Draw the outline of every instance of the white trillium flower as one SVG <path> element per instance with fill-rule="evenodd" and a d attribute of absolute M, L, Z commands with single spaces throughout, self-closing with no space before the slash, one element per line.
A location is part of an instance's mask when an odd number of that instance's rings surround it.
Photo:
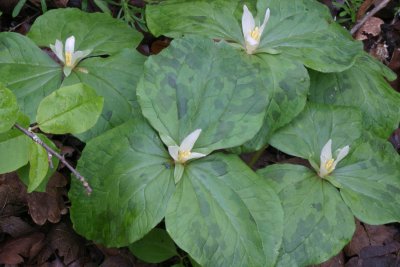
<path fill-rule="evenodd" d="M 185 137 L 180 146 L 176 145 L 168 146 L 169 153 L 174 160 L 175 161 L 174 178 L 176 185 L 180 180 L 184 172 L 184 168 L 183 164 L 188 160 L 200 158 L 206 156 L 205 154 L 193 152 L 191 151 L 200 134 L 202 130 L 201 129 L 197 129 L 191 133 L 186 137 Z M 172 140 L 169 136 L 168 138 Z"/>
<path fill-rule="evenodd" d="M 350 147 L 348 145 L 344 147 L 337 150 L 337 157 L 335 160 L 332 156 L 332 141 L 330 138 L 329 140 L 324 146 L 321 151 L 320 159 L 320 163 L 319 176 L 323 178 L 333 172 L 333 171 L 336 167 L 337 164 L 349 153 L 349 149 Z"/>
<path fill-rule="evenodd" d="M 261 36 L 268 21 L 270 16 L 270 12 L 269 7 L 266 11 L 265 15 L 264 20 L 261 26 L 255 26 L 255 21 L 253 16 L 249 10 L 246 5 L 243 6 L 242 25 L 242 29 L 244 37 L 245 43 L 245 48 L 247 53 L 252 55 L 259 45 L 261 37 Z"/>
<path fill-rule="evenodd" d="M 168 146 L 168 149 L 169 153 L 176 163 L 178 163 L 182 164 L 189 160 L 199 158 L 206 156 L 206 155 L 201 153 L 191 152 L 192 149 L 200 134 L 202 130 L 201 129 L 197 129 L 191 133 L 186 137 L 185 137 L 180 146 L 175 145 L 173 146 Z"/>
<path fill-rule="evenodd" d="M 65 45 L 65 51 L 63 44 L 60 40 L 56 40 L 56 41 L 55 45 L 50 44 L 50 47 L 60 61 L 64 63 L 64 67 L 63 70 L 65 77 L 69 76 L 72 70 L 79 62 L 81 60 L 89 55 L 92 51 L 91 49 L 86 50 L 82 51 L 74 51 L 75 45 L 75 36 L 71 36 L 66 40 Z"/>

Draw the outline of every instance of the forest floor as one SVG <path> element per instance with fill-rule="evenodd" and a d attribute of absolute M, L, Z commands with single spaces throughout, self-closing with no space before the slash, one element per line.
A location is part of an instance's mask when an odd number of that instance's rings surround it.
<path fill-rule="evenodd" d="M 106 248 L 82 237 L 75 233 L 69 218 L 69 202 L 67 194 L 69 187 L 69 173 L 64 166 L 59 166 L 58 170 L 48 183 L 46 192 L 42 193 L 35 192 L 30 194 L 26 193 L 26 187 L 18 178 L 16 173 L 0 175 L 0 266 L 104 266 L 108 267 L 141 266 L 170 266 L 177 262 L 176 258 L 160 264 L 147 264 L 134 257 L 127 248 Z M 320 0 L 331 9 L 333 15 L 350 30 L 360 25 L 360 29 L 353 34 L 354 38 L 363 41 L 365 50 L 388 66 L 400 77 L 400 1 L 371 0 L 345 1 Z M 393 267 L 400 266 L 400 224 L 393 224 L 377 226 L 366 225 L 357 221 L 357 228 L 352 240 L 336 257 L 318 266 L 331 267 L 341 266 L 352 267 L 358 266 Z M 0 31 L 14 31 L 23 34 L 27 33 L 32 23 L 41 13 L 40 0 L 29 0 L 21 10 L 18 16 L 12 17 L 12 11 L 19 0 L 0 0 Z M 85 144 L 68 135 L 61 136 L 50 136 L 67 160 L 75 166 Z M 280 162 L 303 163 L 299 159 L 288 156 L 272 148 L 268 148 L 255 165 L 255 169 L 274 163 Z M 145 37 L 138 50 L 147 55 L 157 53 L 169 44 L 169 40 L 165 38 L 155 38 L 145 33 Z M 83 0 L 48 0 L 49 8 L 80 7 Z M 344 12 L 331 2 L 341 2 L 358 3 L 349 12 Z M 400 127 L 389 139 L 395 148 L 400 152 Z M 391 83 L 394 89 L 400 92 L 400 78 Z M 135 0 L 130 2 L 141 9 L 144 5 L 144 1 Z M 99 11 L 90 0 L 88 10 Z M 250 160 L 253 155 L 244 155 L 243 160 Z M 371 14 L 375 9 L 379 12 Z"/>

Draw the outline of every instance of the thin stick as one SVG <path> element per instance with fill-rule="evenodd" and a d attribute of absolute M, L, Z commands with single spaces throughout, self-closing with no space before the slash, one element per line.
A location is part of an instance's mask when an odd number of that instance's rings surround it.
<path fill-rule="evenodd" d="M 14 127 L 22 132 L 29 137 L 35 142 L 44 148 L 47 152 L 47 153 L 52 155 L 56 157 L 73 173 L 82 184 L 84 187 L 88 195 L 92 194 L 92 189 L 89 184 L 83 176 L 65 160 L 65 158 L 59 154 L 50 147 L 39 138 L 35 133 L 31 132 L 17 124 L 14 124 Z"/>
<path fill-rule="evenodd" d="M 385 7 L 390 1 L 391 0 L 383 0 L 382 2 L 377 5 L 360 20 L 351 30 L 350 33 L 353 35 L 358 31 L 365 22 L 379 11 Z"/>

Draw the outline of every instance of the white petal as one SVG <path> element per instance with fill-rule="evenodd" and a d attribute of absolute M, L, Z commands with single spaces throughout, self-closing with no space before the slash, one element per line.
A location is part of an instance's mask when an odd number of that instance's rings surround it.
<path fill-rule="evenodd" d="M 51 45 L 50 46 L 51 49 L 57 57 L 58 59 L 64 63 L 63 47 L 63 43 L 59 40 L 56 40 L 55 46 Z"/>
<path fill-rule="evenodd" d="M 179 147 L 177 146 L 168 146 L 168 150 L 170 155 L 174 160 L 175 161 L 179 160 L 178 159 L 178 157 Z"/>
<path fill-rule="evenodd" d="M 80 61 L 91 53 L 92 50 L 85 50 L 83 51 L 77 51 L 72 54 L 71 61 L 71 65 L 74 66 L 78 64 L 79 62 Z"/>
<path fill-rule="evenodd" d="M 250 36 L 249 36 L 245 38 L 246 42 L 246 45 L 257 47 L 259 45 L 259 41 L 258 41 L 254 39 Z"/>
<path fill-rule="evenodd" d="M 242 24 L 242 29 L 245 40 L 247 36 L 250 36 L 251 31 L 253 31 L 255 27 L 255 23 L 254 18 L 250 11 L 249 10 L 245 4 L 243 7 Z"/>
<path fill-rule="evenodd" d="M 182 142 L 180 146 L 180 150 L 185 151 L 191 151 L 200 134 L 202 130 L 201 129 L 197 129 L 191 133 L 186 137 L 185 138 Z"/>
<path fill-rule="evenodd" d="M 322 164 L 322 162 L 326 162 L 331 159 L 332 159 L 332 152 L 331 148 L 332 144 L 332 140 L 330 138 L 327 143 L 324 146 L 321 151 L 321 153 L 320 158 Z"/>
<path fill-rule="evenodd" d="M 78 58 L 78 60 L 80 60 L 88 56 L 93 50 L 91 49 L 86 49 L 88 50 L 78 51 L 77 51 L 74 53 L 76 58 Z"/>
<path fill-rule="evenodd" d="M 195 159 L 204 157 L 207 155 L 205 154 L 194 152 L 192 152 L 188 158 L 187 160 Z"/>
<path fill-rule="evenodd" d="M 71 37 L 67 38 L 65 45 L 65 50 L 66 54 L 67 52 L 72 53 L 74 52 L 75 42 L 75 37 L 73 36 L 69 36 Z"/>
<path fill-rule="evenodd" d="M 344 157 L 348 155 L 349 151 L 349 147 L 348 145 L 340 149 L 337 157 L 333 164 L 334 167 L 336 167 L 336 164 L 340 162 L 338 161 L 341 161 Z"/>
<path fill-rule="evenodd" d="M 328 172 L 325 167 L 325 164 L 322 165 L 321 163 L 321 167 L 319 171 L 319 176 L 323 178 L 324 177 L 329 174 L 328 173 Z"/>
<path fill-rule="evenodd" d="M 261 36 L 267 23 L 269 19 L 270 15 L 270 11 L 269 7 L 266 11 L 266 12 L 263 23 L 260 28 L 260 34 Z"/>

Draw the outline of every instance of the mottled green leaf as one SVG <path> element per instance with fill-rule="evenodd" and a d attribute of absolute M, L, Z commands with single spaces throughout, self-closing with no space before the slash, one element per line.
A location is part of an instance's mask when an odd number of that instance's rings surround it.
<path fill-rule="evenodd" d="M 335 170 L 328 178 L 330 181 L 339 186 L 342 197 L 358 219 L 369 224 L 383 224 L 400 221 L 400 211 L 399 207 L 400 199 L 400 156 L 386 140 L 381 140 L 375 137 L 374 140 L 362 140 L 358 146 L 353 149 L 352 153 L 343 160 L 342 167 Z"/>
<path fill-rule="evenodd" d="M 385 70 L 377 67 L 368 55 L 358 59 L 356 63 L 349 69 L 343 72 L 338 73 L 326 74 L 315 72 L 311 72 L 311 77 L 310 100 L 314 102 L 338 105 L 358 107 L 363 113 L 364 127 L 384 139 L 388 138 L 394 129 L 398 127 L 400 120 L 400 94 L 394 91 L 382 75 Z M 388 72 L 389 78 L 393 78 L 393 74 Z M 381 64 L 383 69 L 385 67 Z"/>
<path fill-rule="evenodd" d="M 173 41 L 171 46 L 158 55 L 150 57 L 145 64 L 144 75 L 139 83 L 137 91 L 143 114 L 157 131 L 163 136 L 170 136 L 178 145 L 190 133 L 197 129 L 202 129 L 202 132 L 194 147 L 195 151 L 206 154 L 217 149 L 240 145 L 254 136 L 261 127 L 268 99 L 268 92 L 263 88 L 261 79 L 253 78 L 262 74 L 245 59 L 248 55 L 240 52 L 223 43 L 215 43 L 211 40 L 198 37 L 189 37 Z"/>
<path fill-rule="evenodd" d="M 13 128 L 8 131 L 4 133 L 0 133 L 0 173 L 7 173 L 16 170 L 21 167 L 28 163 L 28 151 L 30 139 L 20 131 L 17 129 Z M 26 116 L 19 112 L 18 116 L 17 123 L 21 124 L 24 128 L 29 126 L 29 120 Z"/>
<path fill-rule="evenodd" d="M 332 152 L 349 144 L 351 149 L 353 142 L 359 138 L 361 134 L 362 124 L 362 118 L 360 112 L 353 108 L 338 106 L 331 106 L 319 104 L 313 104 L 309 103 L 300 115 L 288 125 L 277 131 L 272 137 L 270 141 L 271 145 L 286 153 L 307 159 L 319 166 L 321 148 L 326 144 L 329 139 L 332 139 Z"/>
<path fill-rule="evenodd" d="M 248 58 L 253 62 L 253 67 L 258 68 L 262 74 L 259 78 L 263 80 L 263 88 L 271 95 L 271 99 L 267 107 L 263 126 L 254 138 L 243 145 L 244 151 L 253 151 L 258 150 L 267 144 L 271 135 L 278 129 L 293 120 L 303 109 L 306 103 L 309 85 L 309 77 L 307 71 L 301 63 L 283 56 L 279 55 L 257 54 L 256 56 Z"/>
<path fill-rule="evenodd" d="M 179 247 L 188 252 L 190 256 L 203 266 L 273 266 L 278 254 L 279 248 L 281 244 L 283 217 L 282 209 L 278 198 L 272 189 L 237 157 L 233 155 L 216 154 L 189 163 L 185 168 L 184 176 L 178 184 L 175 193 L 168 206 L 166 217 L 166 228 Z"/>
<path fill-rule="evenodd" d="M 235 9 L 242 8 L 242 4 L 238 1 L 225 0 L 213 1 L 183 0 L 168 0 L 155 5 L 147 5 L 146 10 L 146 18 L 147 26 L 155 36 L 164 35 L 176 38 L 184 34 L 198 34 L 210 37 L 220 37 L 226 39 L 233 40 L 237 42 L 241 42 L 242 38 L 239 22 L 234 15 Z"/>
<path fill-rule="evenodd" d="M 67 38 L 74 35 L 76 40 L 75 46 L 75 50 L 80 50 L 93 49 L 91 55 L 100 55 L 105 54 L 110 55 L 118 53 L 121 49 L 128 48 L 136 48 L 142 39 L 142 35 L 128 26 L 127 24 L 120 20 L 115 19 L 108 15 L 103 13 L 89 13 L 73 8 L 65 8 L 50 10 L 36 20 L 32 26 L 28 35 L 38 46 L 47 47 L 51 44 L 55 44 L 56 38 L 64 43 Z"/>
<path fill-rule="evenodd" d="M 286 56 L 298 59 L 308 67 L 323 72 L 331 72 L 342 71 L 348 68 L 354 63 L 356 56 L 362 52 L 362 43 L 353 41 L 349 34 L 332 21 L 328 14 L 327 8 L 314 1 L 273 0 L 269 1 L 259 0 L 257 5 L 258 11 L 252 10 L 253 15 L 257 14 L 256 21 L 261 22 L 264 18 L 266 8 L 270 8 L 271 14 L 261 38 L 258 51 L 280 51 Z M 147 6 L 146 17 L 149 28 L 155 35 L 165 35 L 173 37 L 177 37 L 183 34 L 198 34 L 217 39 L 220 38 L 238 43 L 244 47 L 244 39 L 241 26 L 241 17 L 243 5 L 243 1 L 223 1 L 171 0 L 161 2 L 160 4 Z"/>
<path fill-rule="evenodd" d="M 143 261 L 151 263 L 159 263 L 177 255 L 178 255 L 174 242 L 165 230 L 158 228 L 153 228 L 145 237 L 129 246 L 130 251 L 138 258 Z"/>
<path fill-rule="evenodd" d="M 71 219 L 77 232 L 89 239 L 107 246 L 125 246 L 140 239 L 159 223 L 164 217 L 168 202 L 174 191 L 173 170 L 168 152 L 164 149 L 163 145 L 156 132 L 142 119 L 136 119 L 117 127 L 88 142 L 78 163 L 78 170 L 86 178 L 93 190 L 90 197 L 85 194 L 79 181 L 72 179 L 72 187 L 69 195 L 72 204 L 71 211 Z"/>
<path fill-rule="evenodd" d="M 61 82 L 62 72 L 61 66 L 55 62 L 45 53 L 40 50 L 31 40 L 26 37 L 16 33 L 4 32 L 0 34 L 0 81 L 16 95 L 21 111 L 30 117 L 33 122 L 36 115 L 37 108 L 42 98 L 58 88 Z"/>
<path fill-rule="evenodd" d="M 354 218 L 351 212 L 343 201 L 337 189 L 333 187 L 330 183 L 318 177 L 315 172 L 303 166 L 286 164 L 276 164 L 258 171 L 258 173 L 268 181 L 276 191 L 281 200 L 284 211 L 284 226 L 283 243 L 281 248 L 277 266 L 285 267 L 290 266 L 306 266 L 320 263 L 327 260 L 337 254 L 350 240 L 355 229 Z"/>
<path fill-rule="evenodd" d="M 143 65 L 146 58 L 133 49 L 124 49 L 119 53 L 106 58 L 97 57 L 93 58 L 89 58 L 80 63 L 78 71 L 73 71 L 72 74 L 63 81 L 63 86 L 70 85 L 81 82 L 88 85 L 94 89 L 97 94 L 104 97 L 104 105 L 102 114 L 94 127 L 82 134 L 77 135 L 79 138 L 86 141 L 98 135 L 107 130 L 117 126 L 129 120 L 134 114 L 139 113 L 139 109 L 135 92 L 138 81 L 143 72 Z"/>
<path fill-rule="evenodd" d="M 102 111 L 104 98 L 97 95 L 93 88 L 83 84 L 76 84 L 69 86 L 63 87 L 55 91 L 42 100 L 38 108 L 36 119 L 39 127 L 44 132 L 56 134 L 61 134 L 70 133 L 75 134 L 84 132 L 93 126 L 97 121 Z"/>
<path fill-rule="evenodd" d="M 8 131 L 13 126 L 17 119 L 18 110 L 19 110 L 16 98 L 14 94 L 8 89 L 1 84 L 0 85 L 0 133 L 2 133 Z"/>

